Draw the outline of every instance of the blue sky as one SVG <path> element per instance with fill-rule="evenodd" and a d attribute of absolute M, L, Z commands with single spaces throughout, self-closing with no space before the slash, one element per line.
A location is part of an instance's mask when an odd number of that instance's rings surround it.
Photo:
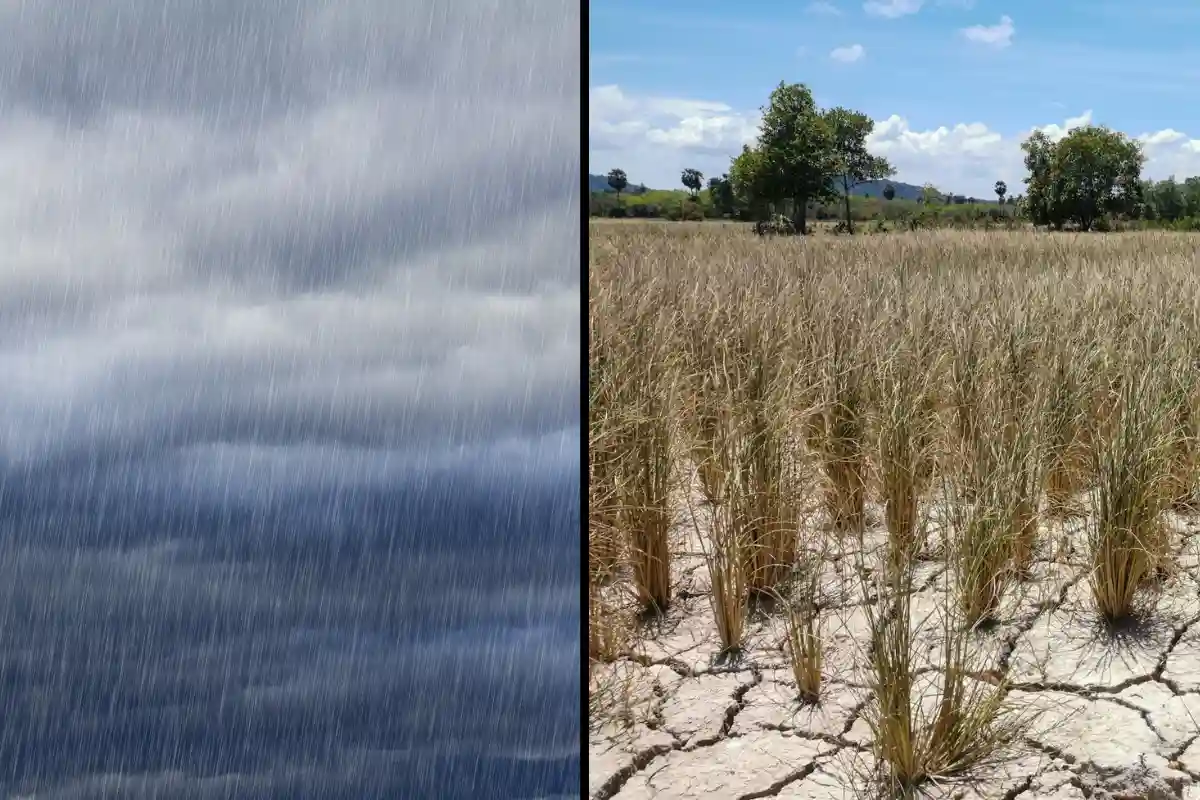
<path fill-rule="evenodd" d="M 1045 128 L 1052 136 L 1088 119 L 1146 139 L 1148 177 L 1200 175 L 1200 108 L 1194 102 L 1200 71 L 1200 47 L 1193 36 L 1200 22 L 1200 5 L 1178 1 L 1141 3 L 1010 0 L 796 0 L 748 0 L 740 4 L 663 0 L 652 5 L 628 0 L 592 0 L 590 7 L 590 171 L 624 168 L 632 181 L 673 188 L 683 167 L 696 167 L 708 175 L 723 172 L 743 141 L 753 137 L 756 114 L 780 80 L 807 83 L 822 106 L 843 105 L 869 113 L 878 123 L 871 148 L 893 160 L 898 179 L 962 193 L 985 193 L 998 178 L 1018 188 L 1024 176 L 1018 143 L 1034 128 Z"/>

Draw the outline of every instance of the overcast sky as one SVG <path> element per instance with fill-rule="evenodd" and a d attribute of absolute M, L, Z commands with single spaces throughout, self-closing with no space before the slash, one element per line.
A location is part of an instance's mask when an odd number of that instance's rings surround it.
<path fill-rule="evenodd" d="M 6 712 L 0 724 L 0 787 L 50 798 L 538 797 L 573 793 L 579 781 L 578 494 L 580 336 L 579 259 L 579 5 L 549 0 L 405 0 L 33 0 L 0 3 L 0 473 L 0 674 Z"/>

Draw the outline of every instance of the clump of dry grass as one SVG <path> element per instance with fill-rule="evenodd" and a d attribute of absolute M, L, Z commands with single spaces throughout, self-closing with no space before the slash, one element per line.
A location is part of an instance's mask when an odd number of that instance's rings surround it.
<path fill-rule="evenodd" d="M 1082 509 L 1073 498 L 1083 487 L 1086 471 L 1089 391 L 1086 376 L 1086 366 L 1089 361 L 1088 346 L 1072 339 L 1070 330 L 1054 327 L 1048 332 L 1049 340 L 1045 362 L 1044 396 L 1041 415 L 1044 486 L 1048 511 L 1055 517 L 1064 517 L 1079 513 Z"/>
<path fill-rule="evenodd" d="M 748 555 L 750 533 L 745 524 L 747 517 L 744 507 L 746 494 L 733 464 L 735 442 L 730 441 L 729 430 L 722 425 L 714 437 L 715 446 L 710 458 L 714 471 L 719 474 L 726 490 L 720 500 L 712 500 L 700 511 L 689 503 L 689 512 L 694 534 L 702 549 L 710 580 L 709 600 L 722 646 L 722 653 L 737 652 L 742 646 L 748 614 L 749 585 L 748 572 L 753 563 Z"/>
<path fill-rule="evenodd" d="M 1017 577 L 1029 575 L 1036 551 L 1040 506 L 1044 479 L 1042 447 L 1043 434 L 1041 428 L 1047 397 L 1040 354 L 1044 346 L 1036 331 L 1037 324 L 1023 308 L 1015 318 L 1008 320 L 997 390 L 997 414 L 1001 422 L 1001 449 L 987 465 L 997 473 L 991 482 L 998 485 L 1005 511 L 1003 515 L 1011 524 L 1011 565 Z"/>
<path fill-rule="evenodd" d="M 1172 509 L 1183 512 L 1191 512 L 1197 509 L 1197 475 L 1200 470 L 1200 382 L 1196 378 L 1199 365 L 1185 353 L 1175 359 L 1168 378 L 1171 409 L 1170 426 L 1174 429 L 1165 484 L 1166 501 Z"/>
<path fill-rule="evenodd" d="M 950 361 L 950 404 L 954 413 L 954 439 L 957 446 L 958 459 L 957 468 L 966 473 L 975 466 L 974 450 L 979 437 L 978 431 L 980 413 L 979 408 L 986 389 L 985 382 L 989 366 L 986 346 L 983 340 L 984 332 L 976 321 L 960 319 L 953 315 L 949 334 L 951 354 Z"/>
<path fill-rule="evenodd" d="M 970 632 L 948 613 L 942 616 L 942 650 L 937 673 L 920 676 L 915 669 L 918 626 L 913 625 L 911 600 L 913 595 L 911 568 L 889 571 L 879 607 L 868 606 L 868 621 L 871 630 L 869 686 L 874 700 L 865 713 L 877 762 L 875 779 L 887 796 L 908 796 L 928 781 L 951 778 L 1000 761 L 1029 728 L 1030 718 L 1005 702 L 1006 687 L 987 684 L 970 677 L 975 671 L 971 662 Z"/>
<path fill-rule="evenodd" d="M 588 649 L 589 665 L 611 662 L 620 656 L 626 649 L 632 632 L 632 622 L 628 613 L 613 594 L 605 591 L 605 587 L 597 583 L 589 583 Z"/>
<path fill-rule="evenodd" d="M 938 457 L 939 421 L 936 408 L 940 360 L 933 343 L 924 331 L 930 316 L 925 314 L 916 318 L 916 323 L 898 336 L 894 345 L 878 355 L 876 370 L 876 422 L 878 462 L 885 512 L 885 523 L 889 536 L 890 558 L 896 564 L 904 563 L 917 556 L 925 545 L 925 524 L 918 507 L 933 478 Z"/>
<path fill-rule="evenodd" d="M 1012 567 L 1018 577 L 1029 577 L 1037 551 L 1039 532 L 1039 508 L 1044 479 L 1043 462 L 1037 429 L 1023 426 L 1009 442 L 1005 466 L 1005 475 L 1012 508 L 1012 534 L 1013 540 Z"/>
<path fill-rule="evenodd" d="M 618 525 L 617 491 L 609 473 L 610 467 L 609 456 L 594 443 L 589 453 L 590 469 L 588 489 L 589 497 L 588 520 L 588 574 L 590 583 L 602 583 L 614 576 L 622 560 L 620 531 Z M 593 433 L 592 441 L 597 442 L 603 439 Z"/>
<path fill-rule="evenodd" d="M 697 525 L 697 533 L 702 543 L 711 585 L 709 598 L 715 618 L 723 653 L 739 651 L 742 647 L 748 613 L 748 595 L 744 532 L 738 525 L 728 505 L 710 507 L 710 523 L 707 537 L 701 535 Z"/>
<path fill-rule="evenodd" d="M 948 481 L 946 491 L 949 535 L 946 549 L 959 610 L 967 626 L 972 628 L 994 620 L 1006 591 L 1012 584 L 1016 575 L 1012 565 L 1019 531 L 1018 502 L 1009 492 L 1011 484 L 1005 480 L 1004 468 L 1007 460 L 1000 441 L 982 438 L 975 446 L 976 453 L 966 493 Z"/>
<path fill-rule="evenodd" d="M 806 433 L 809 448 L 817 454 L 823 468 L 825 506 L 832 529 L 842 532 L 860 532 L 864 527 L 868 466 L 865 448 L 867 433 L 869 388 L 866 358 L 858 339 L 858 332 L 852 323 L 843 328 L 831 324 L 821 332 L 817 365 L 818 380 L 815 403 L 807 418 Z"/>
<path fill-rule="evenodd" d="M 670 496 L 674 465 L 671 453 L 671 431 L 664 400 L 656 399 L 648 403 L 645 413 L 631 422 L 625 446 L 621 503 L 621 523 L 629 536 L 629 548 L 633 569 L 634 583 L 641 601 L 648 610 L 663 612 L 669 606 L 671 593 L 670 548 L 669 536 L 672 519 Z"/>
<path fill-rule="evenodd" d="M 798 701 L 804 705 L 819 705 L 823 679 L 824 657 L 825 651 L 821 615 L 820 577 L 822 564 L 827 554 L 824 546 L 806 552 L 797 568 L 796 579 L 790 584 L 788 597 L 775 591 L 771 593 L 784 614 L 785 632 L 785 647 L 793 679 L 796 685 Z"/>
<path fill-rule="evenodd" d="M 1136 614 L 1138 597 L 1148 588 L 1152 577 L 1170 561 L 1170 542 L 1161 515 L 1168 499 L 1164 488 L 1170 465 L 1171 440 L 1168 425 L 1170 408 L 1154 368 L 1143 368 L 1120 382 L 1109 432 L 1095 451 L 1096 509 L 1088 531 L 1091 566 L 1089 580 L 1096 608 L 1103 617 L 1114 624 Z"/>
<path fill-rule="evenodd" d="M 757 366 L 747 371 L 744 387 L 744 446 L 741 450 L 740 475 L 742 479 L 738 489 L 746 494 L 749 527 L 753 531 L 748 574 L 751 591 L 761 592 L 778 585 L 788 577 L 795 563 L 800 513 L 798 508 L 803 490 L 801 454 L 789 435 L 784 390 L 774 387 L 766 370 Z"/>
<path fill-rule="evenodd" d="M 645 609 L 662 613 L 670 603 L 671 583 L 669 535 L 674 514 L 672 496 L 677 470 L 675 447 L 676 358 L 664 348 L 660 332 L 670 321 L 644 302 L 629 306 L 608 318 L 592 313 L 592 348 L 590 366 L 591 423 L 595 454 L 590 465 L 594 473 L 598 466 L 615 488 L 616 524 L 622 532 L 636 593 Z"/>
<path fill-rule="evenodd" d="M 823 678 L 824 652 L 820 615 L 817 607 L 806 602 L 799 605 L 786 605 L 787 642 L 789 661 L 793 678 L 796 682 L 798 699 L 802 704 L 815 705 L 819 703 Z"/>
<path fill-rule="evenodd" d="M 710 372 L 702 375 L 698 402 L 693 415 L 693 443 L 691 458 L 696 467 L 700 490 L 710 505 L 718 505 L 724 501 L 727 467 L 721 463 L 721 442 L 722 430 L 730 425 L 730 409 L 712 401 L 715 396 L 728 396 L 728 392 L 722 392 L 716 377 Z"/>

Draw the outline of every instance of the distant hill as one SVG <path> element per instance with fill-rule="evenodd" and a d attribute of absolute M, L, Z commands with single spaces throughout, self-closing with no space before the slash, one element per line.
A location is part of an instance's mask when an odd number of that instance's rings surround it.
<path fill-rule="evenodd" d="M 903 200 L 921 200 L 923 186 L 896 181 L 879 180 L 866 182 L 852 188 L 850 194 L 854 196 L 866 196 L 877 198 L 882 197 L 884 187 L 889 183 L 895 188 L 895 198 Z M 611 192 L 606 176 L 588 174 L 588 192 Z M 624 193 L 630 195 L 641 194 L 643 187 L 630 180 L 629 186 Z M 976 198 L 982 203 L 995 203 L 996 199 L 989 197 Z M 683 188 L 663 191 L 676 191 L 682 193 Z"/>
<path fill-rule="evenodd" d="M 883 196 L 884 187 L 890 183 L 895 191 L 895 198 L 905 200 L 919 200 L 922 196 L 923 187 L 916 185 L 895 181 L 878 180 L 866 182 L 853 187 L 849 193 L 853 196 L 868 196 L 878 198 Z"/>
<path fill-rule="evenodd" d="M 608 184 L 607 176 L 603 175 L 588 174 L 588 192 L 611 192 L 613 191 Z M 645 188 L 631 180 L 624 194 L 641 194 Z"/>

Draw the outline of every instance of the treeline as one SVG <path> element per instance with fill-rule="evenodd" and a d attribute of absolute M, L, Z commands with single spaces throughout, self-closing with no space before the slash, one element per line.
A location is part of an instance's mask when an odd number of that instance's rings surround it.
<path fill-rule="evenodd" d="M 926 185 L 918 201 L 894 198 L 894 188 L 885 184 L 881 198 L 853 197 L 855 186 L 892 177 L 894 170 L 887 160 L 867 153 L 866 140 L 874 128 L 869 116 L 846 108 L 819 109 L 805 85 L 781 83 L 772 93 L 763 110 L 759 138 L 732 160 L 727 174 L 707 179 L 696 169 L 685 169 L 680 178 L 686 192 L 644 193 L 626 204 L 626 174 L 617 168 L 606 176 L 611 193 L 590 193 L 591 216 L 660 218 L 684 220 L 737 219 L 771 223 L 772 229 L 806 233 L 808 220 L 839 219 L 841 229 L 853 234 L 855 222 L 873 221 L 913 227 L 1035 224 L 1053 229 L 1106 230 L 1153 226 L 1200 230 L 1200 177 L 1183 180 L 1146 181 L 1140 176 L 1146 160 L 1140 143 L 1106 127 L 1092 125 L 1075 128 L 1056 142 L 1038 131 L 1023 143 L 1026 194 L 1011 198 L 1004 180 L 993 186 L 999 202 L 983 204 Z"/>
<path fill-rule="evenodd" d="M 892 229 L 940 227 L 990 227 L 1016 220 L 1015 205 L 1005 204 L 972 202 L 966 197 L 945 196 L 929 201 L 894 199 L 889 201 L 881 197 L 851 196 L 850 201 L 850 214 L 852 223 L 876 223 Z M 645 202 L 637 197 L 622 197 L 619 201 L 614 193 L 592 193 L 589 206 L 590 216 L 600 218 L 657 219 L 673 221 L 731 220 L 736 221 L 759 221 L 746 207 L 724 208 L 714 204 L 707 190 L 694 199 L 682 193 L 651 191 L 655 197 Z M 807 219 L 822 222 L 841 222 L 845 227 L 845 208 L 841 201 L 809 204 L 806 210 Z M 791 204 L 784 202 L 775 213 L 791 217 Z"/>
<path fill-rule="evenodd" d="M 1179 183 L 1173 176 L 1163 181 L 1145 181 L 1142 188 L 1143 198 L 1141 218 L 1150 227 L 1159 227 L 1183 230 L 1200 231 L 1200 177 L 1189 177 Z"/>

